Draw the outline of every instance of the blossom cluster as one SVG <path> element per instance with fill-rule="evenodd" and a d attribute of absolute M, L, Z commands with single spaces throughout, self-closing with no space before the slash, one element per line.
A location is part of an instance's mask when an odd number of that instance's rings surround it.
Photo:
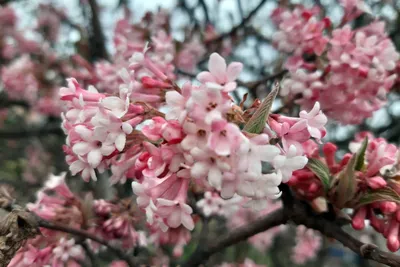
<path fill-rule="evenodd" d="M 115 203 L 101 199 L 94 200 L 90 197 L 80 198 L 73 193 L 65 182 L 66 173 L 62 173 L 60 176 L 50 175 L 44 186 L 37 194 L 37 199 L 35 203 L 30 203 L 27 205 L 28 209 L 49 222 L 62 225 L 74 229 L 84 229 L 102 239 L 120 245 L 125 249 L 130 250 L 136 247 L 148 245 L 148 239 L 144 232 L 133 227 L 140 225 L 141 218 L 132 202 L 132 199 L 123 200 Z M 41 229 L 42 235 L 28 241 L 17 253 L 9 265 L 10 267 L 37 266 L 44 266 L 48 265 L 54 267 L 68 266 L 69 267 L 79 267 L 87 256 L 82 244 L 86 244 L 93 253 L 97 253 L 102 249 L 102 245 L 90 240 L 83 240 L 83 243 L 68 233 L 42 228 Z"/>
<path fill-rule="evenodd" d="M 281 195 L 278 186 L 282 181 L 287 182 L 294 171 L 303 168 L 307 162 L 307 158 L 303 155 L 302 144 L 313 138 L 318 140 L 324 136 L 326 117 L 320 112 L 318 102 L 309 113 L 302 111 L 298 119 L 279 115 L 271 115 L 269 122 L 270 128 L 264 126 L 264 133 L 254 134 L 242 131 L 240 127 L 244 122 L 240 114 L 244 112 L 233 103 L 228 93 L 236 89 L 236 79 L 242 70 L 242 63 L 235 62 L 227 65 L 224 59 L 216 53 L 211 55 L 208 66 L 209 70 L 198 74 L 199 86 L 187 82 L 180 88 L 164 73 L 165 69 L 158 67 L 147 53 L 147 47 L 141 52 L 135 52 L 130 59 L 130 74 L 127 69 L 122 69 L 121 74 L 127 82 L 119 87 L 119 96 L 100 93 L 93 87 L 83 90 L 75 79 L 70 79 L 68 87 L 60 88 L 60 98 L 66 103 L 67 111 L 64 115 L 63 127 L 67 137 L 67 144 L 65 150 L 72 174 L 80 174 L 86 181 L 91 177 L 96 180 L 95 170 L 102 171 L 107 168 L 111 169 L 113 182 L 125 182 L 127 178 L 134 179 L 132 187 L 137 199 L 138 206 L 145 210 L 148 223 L 164 231 L 182 226 L 191 231 L 194 227 L 192 208 L 186 203 L 190 184 L 193 183 L 204 188 L 211 187 L 220 192 L 222 198 L 231 198 L 236 194 L 250 199 L 248 204 L 262 209 L 268 198 L 277 198 Z M 157 103 L 144 103 L 140 95 L 133 96 L 135 88 L 124 85 L 137 82 L 134 72 L 144 70 L 153 74 L 141 78 L 141 88 L 150 96 L 157 96 Z M 282 145 L 269 143 L 271 138 L 282 138 Z M 272 167 L 268 173 L 263 173 L 263 163 L 269 163 Z M 146 121 L 140 132 L 133 128 Z M 165 114 L 160 111 L 158 107 L 166 108 Z"/>
<path fill-rule="evenodd" d="M 291 10 L 280 8 L 276 9 L 272 15 L 273 20 L 279 29 L 274 35 L 273 40 L 278 50 L 291 54 L 285 65 L 289 72 L 287 77 L 282 84 L 281 96 L 293 99 L 304 108 L 310 108 L 318 100 L 327 116 L 345 124 L 358 124 L 364 119 L 372 116 L 373 112 L 381 108 L 386 102 L 386 96 L 393 86 L 396 79 L 395 69 L 399 59 L 399 55 L 394 45 L 385 32 L 385 24 L 381 21 L 375 21 L 361 28 L 353 29 L 345 23 L 366 11 L 365 6 L 353 4 L 361 1 L 341 1 L 345 11 L 341 25 L 332 30 L 326 30 L 331 26 L 327 18 L 319 19 L 320 10 L 317 8 L 307 9 L 301 6 Z M 314 54 L 316 59 L 306 60 L 306 56 L 311 58 Z"/>

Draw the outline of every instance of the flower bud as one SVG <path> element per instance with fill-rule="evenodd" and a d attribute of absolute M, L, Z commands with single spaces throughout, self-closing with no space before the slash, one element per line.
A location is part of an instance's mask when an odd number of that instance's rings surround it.
<path fill-rule="evenodd" d="M 365 220 L 367 212 L 367 208 L 365 207 L 361 207 L 355 214 L 352 220 L 352 225 L 354 229 L 359 230 L 363 229 L 365 226 Z"/>
<path fill-rule="evenodd" d="M 376 177 L 367 178 L 367 183 L 370 188 L 375 189 L 379 189 L 384 188 L 387 184 L 385 180 L 382 177 L 378 176 L 374 176 Z"/>

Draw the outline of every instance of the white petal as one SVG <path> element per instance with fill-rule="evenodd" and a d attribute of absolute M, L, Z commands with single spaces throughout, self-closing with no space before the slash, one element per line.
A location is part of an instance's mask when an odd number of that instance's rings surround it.
<path fill-rule="evenodd" d="M 102 155 L 99 148 L 94 150 L 90 151 L 87 156 L 88 160 L 88 164 L 89 163 L 91 167 L 96 168 L 100 163 L 102 159 Z"/>
<path fill-rule="evenodd" d="M 124 149 L 126 141 L 126 135 L 124 133 L 120 133 L 122 134 L 119 134 L 115 141 L 115 145 L 118 150 L 121 151 Z"/>

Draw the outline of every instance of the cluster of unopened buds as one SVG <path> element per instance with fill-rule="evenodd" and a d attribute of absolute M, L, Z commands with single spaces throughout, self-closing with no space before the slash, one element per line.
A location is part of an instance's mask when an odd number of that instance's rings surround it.
<path fill-rule="evenodd" d="M 317 146 L 308 144 L 304 145 L 305 152 L 309 159 L 309 163 L 306 168 L 293 172 L 293 176 L 288 183 L 292 189 L 299 197 L 304 198 L 315 204 L 317 210 L 327 205 L 321 205 L 321 198 L 331 203 L 338 208 L 353 208 L 352 225 L 354 229 L 360 230 L 365 227 L 367 221 L 377 232 L 382 233 L 387 240 L 387 246 L 392 251 L 396 251 L 400 248 L 399 235 L 400 217 L 399 200 L 400 188 L 396 179 L 398 175 L 398 160 L 399 152 L 397 146 L 388 143 L 384 138 L 374 138 L 372 134 L 367 132 L 357 134 L 355 140 L 349 144 L 351 153 L 346 153 L 338 163 L 335 158 L 337 146 L 329 142 L 323 145 L 323 156 L 319 155 Z"/>
<path fill-rule="evenodd" d="M 396 80 L 395 69 L 399 59 L 399 55 L 390 39 L 385 32 L 385 22 L 377 20 L 366 26 L 353 30 L 347 23 L 368 10 L 362 1 L 353 1 L 343 0 L 344 14 L 340 26 L 332 30 L 332 26 L 328 18 L 319 19 L 320 10 L 316 7 L 308 9 L 300 5 L 293 10 L 282 8 L 276 9 L 271 16 L 278 29 L 274 34 L 273 41 L 278 50 L 291 54 L 285 65 L 289 72 L 287 77 L 282 84 L 281 95 L 289 99 L 293 99 L 304 108 L 310 108 L 318 100 L 327 116 L 346 124 L 357 124 L 366 118 L 371 117 L 373 112 L 383 107 L 386 102 L 386 96 Z"/>

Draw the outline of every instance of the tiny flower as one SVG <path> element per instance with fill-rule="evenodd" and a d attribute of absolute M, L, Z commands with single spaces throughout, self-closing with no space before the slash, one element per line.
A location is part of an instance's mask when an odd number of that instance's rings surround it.
<path fill-rule="evenodd" d="M 209 72 L 202 72 L 197 75 L 197 79 L 201 82 L 207 85 L 208 88 L 213 89 L 221 90 L 224 92 L 230 92 L 236 89 L 236 83 L 235 81 L 239 75 L 243 67 L 242 63 L 236 62 L 232 62 L 227 66 L 224 58 L 222 58 L 218 53 L 213 53 L 210 57 L 208 65 Z"/>

